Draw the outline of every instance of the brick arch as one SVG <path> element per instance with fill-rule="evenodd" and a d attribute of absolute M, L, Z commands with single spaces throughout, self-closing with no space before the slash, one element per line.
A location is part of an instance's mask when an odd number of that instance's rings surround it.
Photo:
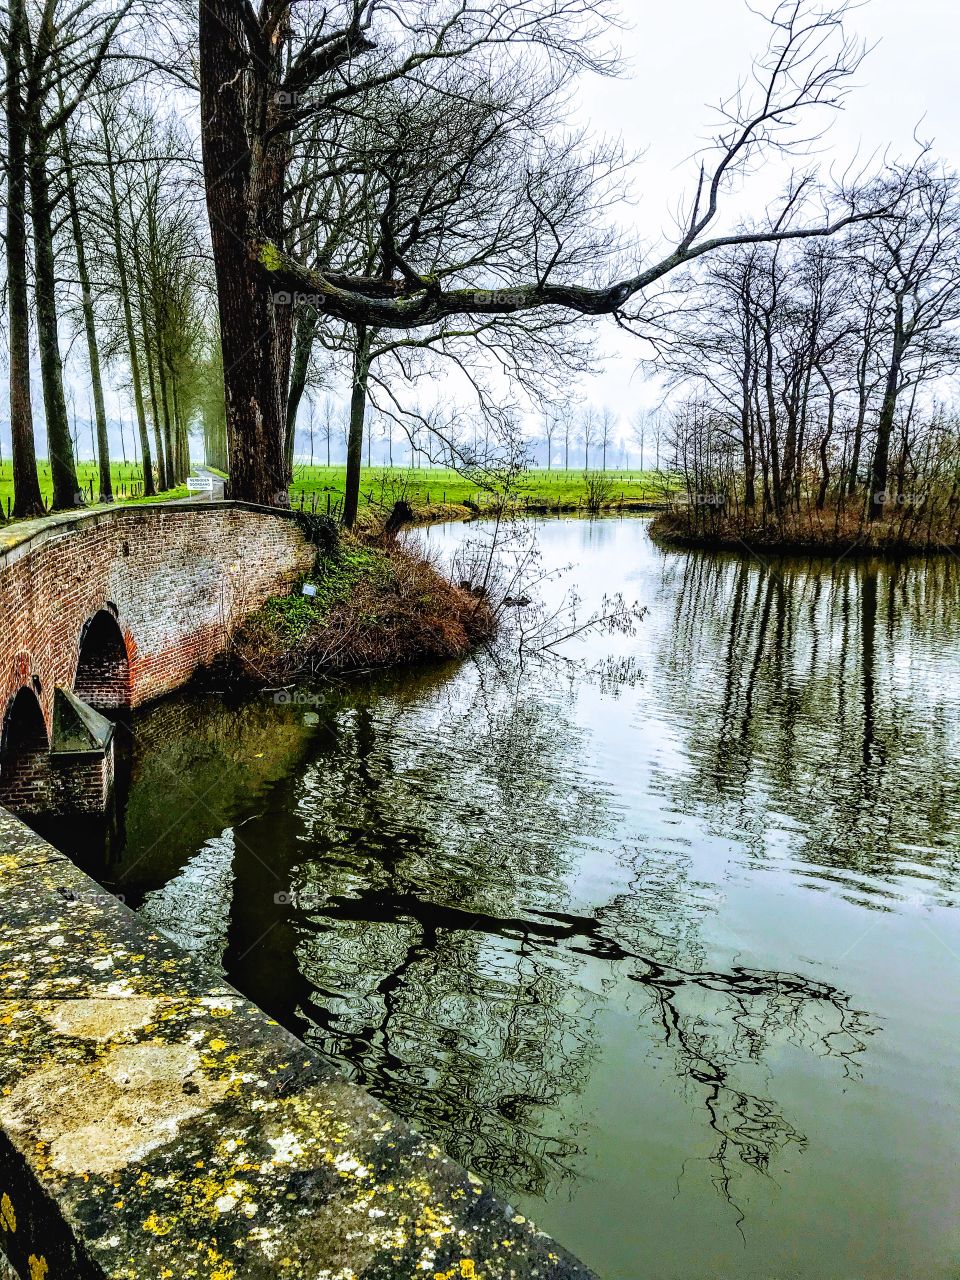
<path fill-rule="evenodd" d="M 79 698 L 102 713 L 129 710 L 132 700 L 130 662 L 125 639 L 113 608 L 109 605 L 97 612 L 85 622 L 81 632 L 74 687 L 74 691 Z"/>
<path fill-rule="evenodd" d="M 129 670 L 126 696 L 116 696 L 116 682 L 111 682 L 112 702 L 136 707 L 184 685 L 199 668 L 215 662 L 229 648 L 231 627 L 271 596 L 286 591 L 313 568 L 317 551 L 292 513 L 207 502 L 195 504 L 162 503 L 101 508 L 20 523 L 6 532 L 0 559 L 0 719 L 6 699 L 37 674 L 41 681 L 40 704 L 52 735 L 55 689 L 77 690 L 77 697 L 112 715 L 114 711 L 90 689 L 88 661 L 99 632 L 101 642 L 112 634 L 114 655 L 119 663 L 118 633 L 121 627 Z M 231 615 L 224 616 L 225 584 L 237 582 Z"/>
<path fill-rule="evenodd" d="M 46 724 L 37 694 L 32 686 L 24 685 L 9 699 L 3 721 L 2 735 L 0 739 L 0 805 L 19 810 L 31 810 L 48 795 L 50 784 L 49 761 L 49 741 Z"/>

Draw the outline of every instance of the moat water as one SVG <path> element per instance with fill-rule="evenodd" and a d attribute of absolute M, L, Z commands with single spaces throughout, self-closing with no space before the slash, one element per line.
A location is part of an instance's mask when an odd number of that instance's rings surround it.
<path fill-rule="evenodd" d="M 960 1270 L 960 566 L 951 556 L 929 563 L 773 561 L 659 550 L 643 520 L 544 523 L 538 533 L 546 565 L 566 566 L 587 610 L 615 591 L 648 607 L 634 633 L 592 634 L 564 648 L 565 659 L 517 664 L 505 655 L 237 703 L 197 692 L 170 699 L 134 717 L 131 789 L 111 852 L 77 830 L 70 837 L 77 860 L 173 938 L 223 969 L 236 986 L 497 1188 L 608 1280 L 955 1280 Z M 443 554 L 473 531 L 451 526 L 428 534 Z"/>

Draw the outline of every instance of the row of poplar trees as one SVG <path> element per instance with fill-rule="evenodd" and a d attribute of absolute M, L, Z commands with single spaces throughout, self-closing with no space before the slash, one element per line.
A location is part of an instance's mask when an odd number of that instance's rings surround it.
<path fill-rule="evenodd" d="M 216 406 L 201 405 L 211 356 L 211 316 L 196 206 L 183 166 L 189 151 L 180 126 L 140 86 L 141 64 L 116 55 L 117 29 L 129 6 L 102 6 L 79 0 L 39 5 L 9 0 L 2 39 L 5 63 L 6 241 L 9 326 L 9 381 L 15 516 L 31 516 L 45 510 L 38 472 L 32 380 L 38 367 L 55 510 L 83 504 L 65 392 L 65 353 L 78 342 L 85 350 L 96 439 L 99 500 L 114 499 L 104 376 L 115 368 L 131 400 L 145 496 L 181 484 L 189 470 L 188 428 L 193 417 L 205 408 L 216 417 Z"/>

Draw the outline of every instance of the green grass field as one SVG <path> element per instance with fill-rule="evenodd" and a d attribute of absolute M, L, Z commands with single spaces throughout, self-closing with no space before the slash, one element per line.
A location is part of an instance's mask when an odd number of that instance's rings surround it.
<path fill-rule="evenodd" d="M 142 484 L 142 469 L 136 464 L 117 463 L 110 466 L 116 501 L 143 501 L 139 488 Z M 77 472 L 82 486 L 86 501 L 90 502 L 90 486 L 93 482 L 93 502 L 97 500 L 99 472 L 96 463 L 82 460 L 77 466 Z M 3 515 L 7 515 L 8 505 L 12 507 L 13 493 L 12 462 L 5 460 L 0 466 L 0 499 Z M 52 483 L 49 464 L 43 460 L 39 460 L 38 467 L 41 491 L 45 501 L 49 504 L 52 497 Z M 166 491 L 158 496 L 166 500 L 189 496 L 186 487 Z"/>
<path fill-rule="evenodd" d="M 440 468 L 373 467 L 364 470 L 361 483 L 361 507 L 388 508 L 402 498 L 414 506 L 473 503 L 482 507 L 493 502 L 495 496 L 454 471 Z M 587 505 L 587 484 L 582 471 L 532 470 L 518 479 L 516 497 L 520 503 L 570 510 Z M 314 509 L 320 512 L 336 508 L 344 493 L 345 466 L 309 466 L 297 464 L 290 492 L 293 506 Z M 612 471 L 603 472 L 604 506 L 661 501 L 677 487 L 674 480 L 660 472 Z M 111 467 L 115 497 L 118 502 L 142 502 L 142 471 L 138 464 L 116 464 Z M 87 502 L 96 501 L 98 481 L 97 464 L 82 460 L 77 469 Z M 12 463 L 5 461 L 0 466 L 0 506 L 5 516 L 13 501 Z M 52 485 L 49 464 L 41 459 L 38 465 L 42 493 L 47 504 L 52 498 Z M 166 500 L 190 496 L 185 486 L 158 494 L 158 499 Z"/>
<path fill-rule="evenodd" d="M 375 466 L 364 470 L 361 482 L 361 505 L 388 506 L 402 498 L 414 506 L 472 502 L 485 506 L 494 497 L 452 470 L 437 468 L 387 468 Z M 571 509 L 587 502 L 587 485 L 582 471 L 532 470 L 518 480 L 517 495 L 521 503 L 526 497 L 532 504 Z M 677 485 L 668 477 L 651 471 L 611 471 L 602 473 L 606 490 L 606 505 L 663 500 Z M 314 494 L 318 500 L 317 510 L 325 510 L 328 496 L 332 508 L 343 496 L 345 468 L 341 466 L 297 466 L 291 487 L 291 501 L 298 508 L 303 494 L 305 506 L 312 506 Z"/>

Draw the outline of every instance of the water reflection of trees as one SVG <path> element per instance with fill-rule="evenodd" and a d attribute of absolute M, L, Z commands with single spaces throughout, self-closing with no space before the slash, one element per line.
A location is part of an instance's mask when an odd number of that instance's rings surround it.
<path fill-rule="evenodd" d="M 461 701 L 470 677 L 460 678 L 458 704 L 421 698 L 412 711 L 406 697 L 356 701 L 338 714 L 329 739 L 299 783 L 298 809 L 311 855 L 293 873 L 302 904 L 298 947 L 300 966 L 314 989 L 302 1008 L 312 1024 L 307 1037 L 348 1065 L 358 1079 L 429 1131 L 443 1134 L 446 1147 L 470 1166 L 506 1186 L 540 1193 L 574 1172 L 579 1141 L 563 1117 L 587 1079 L 595 1051 L 596 997 L 573 983 L 557 944 L 572 932 L 567 922 L 542 912 L 565 901 L 565 883 L 584 833 L 603 831 L 608 801 L 599 787 L 576 770 L 578 732 L 565 716 L 562 701 L 497 699 L 473 674 L 471 698 Z"/>
<path fill-rule="evenodd" d="M 616 897 L 579 912 L 570 907 L 566 880 L 592 837 L 612 834 L 611 802 L 583 770 L 579 733 L 557 694 L 500 701 L 485 684 L 460 712 L 385 698 L 344 707 L 297 789 L 305 856 L 290 870 L 301 904 L 296 923 L 301 1031 L 387 1102 L 443 1141 L 450 1152 L 506 1189 L 542 1196 L 579 1171 L 582 1139 L 574 1124 L 575 1101 L 593 1070 L 599 1011 L 618 981 L 636 983 L 684 1088 L 715 1135 L 711 1159 L 717 1188 L 731 1199 L 738 1169 L 766 1171 L 781 1149 L 806 1142 L 770 1094 L 768 1055 L 787 1043 L 851 1065 L 870 1031 L 868 1020 L 834 987 L 793 974 L 733 965 L 727 971 L 707 963 L 700 934 L 713 902 L 708 887 L 692 883 L 686 859 L 658 850 L 635 851 L 627 860 L 628 880 Z M 595 973 L 606 973 L 596 994 Z"/>
<path fill-rule="evenodd" d="M 722 963 L 705 951 L 706 921 L 714 907 L 714 887 L 694 880 L 688 855 L 645 844 L 622 854 L 619 807 L 592 770 L 570 685 L 559 681 L 511 682 L 508 672 L 468 666 L 455 674 L 436 670 L 331 692 L 311 725 L 270 705 L 226 709 L 202 700 L 186 705 L 181 726 L 158 717 L 153 748 L 138 764 L 130 827 L 145 834 L 120 860 L 121 876 L 150 893 L 147 909 L 164 908 L 169 926 L 210 940 L 239 988 L 500 1188 L 544 1197 L 581 1172 L 586 1150 L 577 1100 L 591 1078 L 604 1042 L 599 1020 L 607 1002 L 626 1003 L 628 989 L 642 992 L 644 1006 L 635 1052 L 669 1053 L 680 1086 L 712 1134 L 708 1157 L 718 1189 L 735 1202 L 737 1178 L 745 1171 L 767 1171 L 784 1148 L 806 1141 L 774 1096 L 772 1057 L 788 1043 L 846 1066 L 854 1062 L 871 1027 L 840 990 L 795 974 Z M 145 828 L 162 812 L 175 822 L 177 806 L 186 813 L 168 849 L 147 849 Z M 723 727 L 728 737 L 756 732 L 737 691 Z M 750 581 L 740 584 L 740 630 L 758 644 L 761 628 L 746 625 Z M 751 659 L 753 706 L 763 699 L 763 660 Z M 173 762 L 181 762 L 183 795 L 170 789 Z M 690 643 L 701 643 L 689 616 L 682 615 Z M 713 758 L 718 778 L 729 786 L 721 759 Z M 277 894 L 289 888 L 299 897 L 293 906 Z"/>
<path fill-rule="evenodd" d="M 623 859 L 632 876 L 628 887 L 597 913 L 597 938 L 603 938 L 608 953 L 626 961 L 626 974 L 642 988 L 650 1021 L 660 1030 L 664 1046 L 671 1052 L 677 1078 L 691 1102 L 702 1107 L 715 1138 L 709 1160 L 715 1187 L 735 1204 L 737 1175 L 745 1168 L 765 1174 L 785 1147 L 806 1147 L 806 1140 L 771 1094 L 773 1054 L 786 1043 L 835 1062 L 845 1074 L 857 1072 L 857 1059 L 874 1029 L 870 1016 L 852 1006 L 846 994 L 832 985 L 799 974 L 735 964 L 726 969 L 709 966 L 700 938 L 704 918 L 712 908 L 712 888 L 692 880 L 686 854 L 655 854 L 641 847 Z"/>
<path fill-rule="evenodd" d="M 955 675 L 950 666 L 960 603 L 960 566 L 951 556 L 922 565 L 848 560 L 834 566 L 785 561 L 766 567 L 751 559 L 692 555 L 672 562 L 667 590 L 675 602 L 666 669 L 670 678 L 666 693 L 690 728 L 689 772 L 664 782 L 681 808 L 699 808 L 715 828 L 735 831 L 759 859 L 766 855 L 767 812 L 786 814 L 795 822 L 790 849 L 820 878 L 833 879 L 855 900 L 879 907 L 895 890 L 894 877 L 919 874 L 952 886 L 957 868 L 960 770 L 956 764 L 960 739 Z"/>

